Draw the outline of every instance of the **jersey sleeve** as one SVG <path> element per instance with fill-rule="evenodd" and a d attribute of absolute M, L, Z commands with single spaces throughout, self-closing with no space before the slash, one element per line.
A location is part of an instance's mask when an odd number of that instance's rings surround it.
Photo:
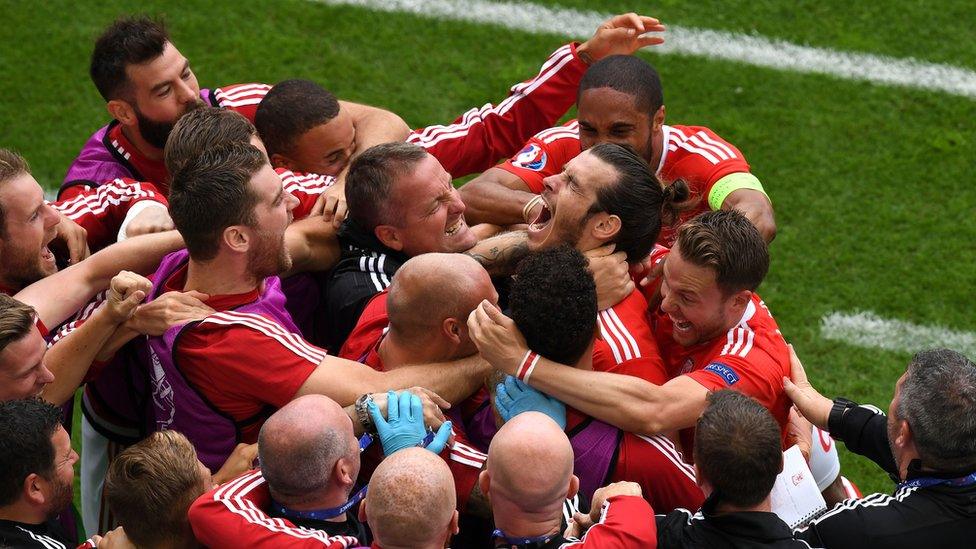
<path fill-rule="evenodd" d="M 754 398 L 770 411 L 781 425 L 785 425 L 788 405 L 784 404 L 787 399 L 783 390 L 782 378 L 789 375 L 789 370 L 763 349 L 752 349 L 743 356 L 731 352 L 714 358 L 704 368 L 684 374 L 711 391 L 726 389 L 734 389 Z M 743 336 L 743 344 L 748 345 L 748 332 Z"/>
<path fill-rule="evenodd" d="M 563 548 L 590 548 L 599 549 L 640 547 L 654 549 L 657 545 L 657 531 L 652 508 L 643 498 L 636 496 L 613 496 L 606 501 L 602 509 L 600 522 L 593 525 L 579 542 L 564 544 Z"/>
<path fill-rule="evenodd" d="M 271 88 L 270 85 L 259 83 L 244 83 L 225 86 L 212 90 L 210 100 L 212 105 L 238 112 L 253 123 L 255 118 L 256 111 L 261 101 Z"/>
<path fill-rule="evenodd" d="M 133 205 L 144 202 L 153 203 L 163 208 L 169 207 L 167 200 L 152 183 L 136 181 L 128 178 L 118 178 L 95 187 L 74 186 L 73 198 L 64 198 L 50 205 L 60 213 L 86 229 L 89 247 L 94 251 L 115 242 L 120 229 Z"/>
<path fill-rule="evenodd" d="M 736 172 L 749 172 L 750 168 L 743 154 L 733 145 L 729 143 L 706 127 L 672 126 L 670 130 L 668 144 L 669 153 L 680 152 L 680 158 L 660 175 L 665 182 L 683 179 L 695 194 L 705 203 L 714 184 L 723 177 Z"/>
<path fill-rule="evenodd" d="M 497 167 L 519 177 L 533 193 L 540 194 L 543 190 L 543 180 L 547 177 L 560 173 L 566 163 L 580 153 L 580 146 L 578 136 L 578 122 L 574 120 L 564 125 L 543 130 L 527 141 L 520 151 Z"/>
<path fill-rule="evenodd" d="M 199 542 L 208 547 L 229 547 L 273 548 L 284 547 L 326 549 L 343 549 L 360 545 L 355 538 L 347 536 L 330 536 L 319 530 L 296 526 L 286 519 L 272 518 L 263 510 L 270 502 L 270 496 L 259 472 L 252 471 L 201 495 L 190 507 L 188 516 L 194 535 Z M 256 489 L 252 486 L 257 483 L 261 483 Z"/>
<path fill-rule="evenodd" d="M 218 408 L 238 419 L 255 415 L 265 403 L 279 409 L 292 400 L 300 387 L 327 355 L 325 351 L 305 342 L 300 336 L 289 332 L 279 325 L 255 314 L 226 311 L 211 315 L 193 328 L 185 331 L 177 342 L 178 362 L 184 374 Z"/>
<path fill-rule="evenodd" d="M 292 212 L 295 220 L 302 219 L 308 216 L 319 196 L 335 184 L 335 177 L 308 173 L 300 173 L 280 168 L 276 170 L 282 180 L 284 191 L 298 198 L 299 204 Z"/>
<path fill-rule="evenodd" d="M 512 87 L 509 96 L 497 105 L 489 104 L 469 110 L 449 125 L 436 125 L 416 130 L 408 136 L 407 141 L 422 146 L 435 156 L 453 177 L 460 177 L 489 169 L 500 159 L 515 154 L 530 136 L 556 123 L 575 101 L 579 82 L 587 67 L 578 57 L 575 44 L 568 44 L 556 50 L 545 62 L 536 76 Z"/>

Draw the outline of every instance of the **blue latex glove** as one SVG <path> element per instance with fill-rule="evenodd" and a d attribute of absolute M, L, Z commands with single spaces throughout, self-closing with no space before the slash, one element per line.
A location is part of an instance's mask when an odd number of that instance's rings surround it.
<path fill-rule="evenodd" d="M 424 423 L 423 406 L 421 399 L 417 396 L 407 391 L 403 391 L 398 394 L 389 390 L 387 401 L 387 418 L 384 417 L 375 403 L 370 402 L 367 408 L 373 420 L 386 457 L 401 449 L 420 445 L 428 434 Z M 442 425 L 426 448 L 438 454 L 444 449 L 451 434 L 451 422 L 447 421 Z"/>
<path fill-rule="evenodd" d="M 560 401 L 536 390 L 513 376 L 506 376 L 504 382 L 498 384 L 496 389 L 495 406 L 502 418 L 506 421 L 523 412 L 532 411 L 540 412 L 552 418 L 563 430 L 566 426 L 566 409 L 564 404 Z"/>

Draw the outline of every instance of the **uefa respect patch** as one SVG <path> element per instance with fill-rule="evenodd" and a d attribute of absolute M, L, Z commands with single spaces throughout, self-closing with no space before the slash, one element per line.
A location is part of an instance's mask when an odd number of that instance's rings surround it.
<path fill-rule="evenodd" d="M 704 370 L 712 372 L 718 375 L 730 386 L 739 381 L 739 377 L 732 368 L 724 364 L 717 362 L 712 362 L 705 367 Z"/>
<path fill-rule="evenodd" d="M 530 143 L 520 151 L 512 162 L 514 166 L 535 171 L 539 171 L 545 167 L 547 159 L 547 155 L 543 149 L 537 144 Z"/>

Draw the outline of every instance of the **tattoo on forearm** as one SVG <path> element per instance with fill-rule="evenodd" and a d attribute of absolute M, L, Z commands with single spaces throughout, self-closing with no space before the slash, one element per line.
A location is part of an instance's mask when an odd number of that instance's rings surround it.
<path fill-rule="evenodd" d="M 492 276 L 504 275 L 511 274 L 514 270 L 517 263 L 528 254 L 528 245 L 526 241 L 520 241 L 507 246 L 493 246 L 483 253 L 473 250 L 469 252 L 469 255 L 479 262 Z"/>

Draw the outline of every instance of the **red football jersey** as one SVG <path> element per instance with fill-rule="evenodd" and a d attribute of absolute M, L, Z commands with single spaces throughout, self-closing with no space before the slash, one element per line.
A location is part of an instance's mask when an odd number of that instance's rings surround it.
<path fill-rule="evenodd" d="M 599 334 L 594 343 L 593 354 L 593 369 L 597 371 L 617 371 L 626 366 L 628 375 L 634 375 L 656 384 L 662 384 L 667 381 L 667 374 L 649 323 L 647 319 L 647 301 L 641 292 L 635 289 L 629 296 L 619 303 L 598 313 Z"/>
<path fill-rule="evenodd" d="M 631 481 L 641 485 L 644 496 L 658 512 L 667 512 L 679 507 L 697 509 L 705 498 L 696 482 L 693 468 L 682 461 L 680 452 L 666 436 L 641 437 L 630 433 L 622 433 L 615 463 L 612 468 L 609 481 Z M 659 386 L 669 379 L 647 317 L 647 302 L 642 293 L 636 289 L 616 306 L 598 312 L 599 335 L 594 343 L 593 370 L 636 376 Z M 567 425 L 570 430 L 587 417 L 573 409 L 568 409 Z"/>
<path fill-rule="evenodd" d="M 791 402 L 783 389 L 783 378 L 790 376 L 789 350 L 774 318 L 758 295 L 754 293 L 741 319 L 723 335 L 691 347 L 683 347 L 672 338 L 673 325 L 669 316 L 659 310 L 651 314 L 651 323 L 671 377 L 686 375 L 709 390 L 734 389 L 754 398 L 769 410 L 780 425 L 784 436 Z M 682 442 L 685 448 L 691 448 L 693 429 L 685 429 L 682 433 Z"/>
<path fill-rule="evenodd" d="M 343 549 L 359 546 L 359 540 L 348 536 L 330 536 L 323 531 L 297 526 L 288 519 L 271 517 L 265 510 L 271 506 L 271 495 L 266 481 L 259 470 L 252 470 L 205 493 L 195 500 L 189 509 L 188 516 L 194 535 L 199 542 L 209 547 L 226 547 L 233 546 L 255 548 L 276 548 L 284 546 L 296 548 Z"/>
<path fill-rule="evenodd" d="M 687 183 L 694 195 L 699 198 L 697 206 L 683 214 L 681 222 L 709 209 L 707 199 L 712 186 L 723 177 L 732 173 L 749 171 L 749 166 L 741 152 L 735 147 L 707 128 L 694 126 L 666 126 L 662 128 L 664 146 L 659 164 L 655 167 L 658 178 L 666 184 L 681 179 Z M 578 120 L 573 120 L 563 125 L 542 131 L 529 140 L 518 154 L 497 166 L 521 178 L 530 191 L 538 194 L 542 192 L 544 178 L 561 172 L 565 164 L 581 152 Z M 658 242 L 670 243 L 674 236 L 672 228 L 663 228 Z"/>
<path fill-rule="evenodd" d="M 320 175 L 311 173 L 294 172 L 284 168 L 275 168 L 276 172 L 282 180 L 284 191 L 298 198 L 299 204 L 292 212 L 294 220 L 302 219 L 308 216 L 318 197 L 334 184 L 336 180 L 333 176 Z"/>
<path fill-rule="evenodd" d="M 587 67 L 577 54 L 576 43 L 561 46 L 548 57 L 536 76 L 512 87 L 507 98 L 495 105 L 488 104 L 470 109 L 449 125 L 434 125 L 415 130 L 405 140 L 423 147 L 441 163 L 445 170 L 455 178 L 487 170 L 501 159 L 511 155 L 524 143 L 526 138 L 555 123 L 569 108 L 575 99 L 579 82 Z"/>
<path fill-rule="evenodd" d="M 310 344 L 272 320 L 251 313 L 238 313 L 230 309 L 257 300 L 259 295 L 256 289 L 243 294 L 210 296 L 206 304 L 218 311 L 182 333 L 175 347 L 181 370 L 191 384 L 215 407 L 236 421 L 241 422 L 257 416 L 268 407 L 280 408 L 292 400 L 299 389 L 327 355 L 326 351 Z M 182 291 L 186 275 L 185 266 L 164 282 L 167 291 Z M 255 443 L 262 421 L 255 421 L 241 430 L 241 442 Z"/>
<path fill-rule="evenodd" d="M 93 189 L 81 190 L 71 198 L 52 202 L 51 206 L 65 216 L 87 230 L 86 236 L 90 249 L 94 252 L 116 241 L 121 227 L 129 211 L 135 204 L 148 201 L 157 203 L 163 207 L 168 207 L 168 202 L 161 192 L 151 183 L 122 178 L 107 182 Z"/>

